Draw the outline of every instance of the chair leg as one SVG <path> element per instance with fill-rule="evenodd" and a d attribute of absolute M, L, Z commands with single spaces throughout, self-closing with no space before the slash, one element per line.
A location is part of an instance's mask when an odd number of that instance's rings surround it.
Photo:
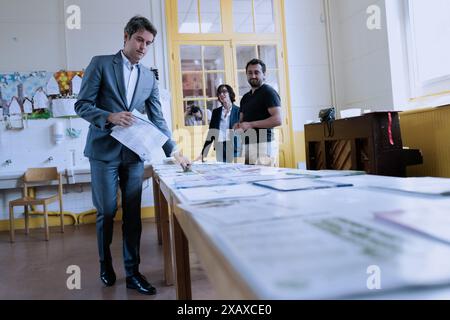
<path fill-rule="evenodd" d="M 44 219 L 45 235 L 45 240 L 48 241 L 49 239 L 49 226 L 48 219 L 47 206 L 48 205 L 44 204 Z"/>
<path fill-rule="evenodd" d="M 29 233 L 29 218 L 28 205 L 25 205 L 24 208 L 24 212 L 25 228 L 25 232 L 27 236 Z"/>
<path fill-rule="evenodd" d="M 9 207 L 9 211 L 10 227 L 10 241 L 13 242 L 15 241 L 15 234 L 14 217 L 14 211 L 13 209 L 14 207 L 10 205 Z"/>

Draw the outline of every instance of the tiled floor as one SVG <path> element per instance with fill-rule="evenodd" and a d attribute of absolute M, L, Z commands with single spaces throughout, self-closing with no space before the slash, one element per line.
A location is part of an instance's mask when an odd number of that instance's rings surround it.
<path fill-rule="evenodd" d="M 153 285 L 157 288 L 158 292 L 156 296 L 145 296 L 125 287 L 125 276 L 123 268 L 121 222 L 116 222 L 112 250 L 114 267 L 117 275 L 117 283 L 112 287 L 104 287 L 99 279 L 98 260 L 95 225 L 66 226 L 64 235 L 60 233 L 58 227 L 51 228 L 49 242 L 44 241 L 43 229 L 32 229 L 27 237 L 22 230 L 16 231 L 16 243 L 10 244 L 8 232 L 0 232 L 0 299 L 103 299 L 107 300 L 122 299 L 148 299 L 152 300 L 176 298 L 174 286 L 166 287 L 163 282 L 162 261 L 162 248 L 157 244 L 156 225 L 152 220 L 144 220 L 141 244 L 141 261 L 140 270 Z M 194 254 L 191 252 L 191 274 L 193 299 L 215 299 L 215 293 Z M 81 271 L 81 289 L 68 290 L 66 283 L 71 274 L 66 273 L 67 268 L 72 265 L 79 266 Z"/>

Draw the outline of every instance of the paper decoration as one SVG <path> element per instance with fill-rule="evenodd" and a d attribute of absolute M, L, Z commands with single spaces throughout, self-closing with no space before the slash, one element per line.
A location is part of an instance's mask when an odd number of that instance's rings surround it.
<path fill-rule="evenodd" d="M 58 83 L 55 78 L 56 77 L 51 77 L 47 84 L 46 89 L 47 94 L 50 95 L 59 95 L 60 93 L 60 91 Z"/>
<path fill-rule="evenodd" d="M 74 105 L 77 100 L 78 99 L 53 99 L 52 102 L 52 107 L 53 117 L 74 116 L 78 115 L 76 114 L 74 109 Z"/>
<path fill-rule="evenodd" d="M 45 88 L 49 79 L 53 74 L 45 71 L 35 71 L 28 73 L 18 73 L 0 74 L 0 86 L 2 90 L 3 95 L 3 99 L 10 101 L 13 96 L 18 96 L 17 87 L 19 84 L 23 84 L 23 93 L 24 97 L 32 98 L 36 90 L 41 87 Z"/>
<path fill-rule="evenodd" d="M 49 105 L 49 101 L 46 94 L 44 93 L 42 89 L 38 89 L 33 98 L 34 102 L 34 108 L 35 110 L 40 109 L 47 109 Z"/>
<path fill-rule="evenodd" d="M 10 115 L 7 119 L 6 125 L 6 129 L 11 130 L 19 130 L 24 129 L 24 123 L 23 118 L 21 114 L 12 114 L 14 115 Z"/>
<path fill-rule="evenodd" d="M 23 107 L 24 113 L 32 113 L 33 111 L 33 106 L 32 102 L 28 99 L 26 98 L 23 104 Z"/>
<path fill-rule="evenodd" d="M 71 89 L 73 89 L 71 81 L 76 76 L 82 77 L 83 73 L 82 71 L 59 71 L 54 74 L 56 81 L 58 82 L 61 94 L 64 95 L 75 94 L 72 92 L 71 94 Z"/>
<path fill-rule="evenodd" d="M 9 106 L 9 115 L 21 115 L 22 113 L 22 111 L 19 103 L 16 97 L 13 97 Z"/>
<path fill-rule="evenodd" d="M 76 75 L 75 75 L 72 80 L 71 82 L 72 84 L 72 94 L 74 95 L 78 95 L 81 87 L 81 84 L 82 80 L 80 76 Z"/>

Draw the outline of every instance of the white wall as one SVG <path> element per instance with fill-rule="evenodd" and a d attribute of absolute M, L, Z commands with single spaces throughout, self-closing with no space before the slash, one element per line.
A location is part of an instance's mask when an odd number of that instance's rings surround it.
<path fill-rule="evenodd" d="M 109 54 L 115 53 L 123 47 L 123 29 L 126 23 L 133 15 L 140 14 L 152 19 L 154 15 L 158 19 L 153 22 L 158 30 L 162 31 L 164 22 L 161 18 L 162 4 L 161 0 L 134 0 L 132 5 L 125 1 L 119 0 L 25 0 L 0 0 L 0 48 L 3 56 L 0 62 L 0 72 L 28 71 L 35 70 L 57 71 L 61 69 L 70 70 L 80 70 L 86 67 L 94 55 Z M 81 29 L 68 30 L 65 24 L 68 15 L 65 11 L 69 5 L 79 5 L 81 12 Z M 161 61 L 160 52 L 165 40 L 160 32 L 153 48 L 142 61 L 143 65 L 154 66 Z"/>
<path fill-rule="evenodd" d="M 355 107 L 373 110 L 393 110 L 393 100 L 388 37 L 387 33 L 386 20 L 385 0 L 374 1 L 370 0 L 331 0 L 330 8 L 336 79 L 336 89 L 337 105 L 339 110 Z M 369 30 L 366 25 L 369 15 L 365 12 L 370 5 L 378 5 L 381 10 L 381 30 Z"/>
<path fill-rule="evenodd" d="M 293 129 L 296 131 L 304 131 L 303 125 L 308 120 L 316 120 L 319 110 L 331 106 L 331 99 L 329 65 L 323 2 L 320 0 L 285 0 L 286 33 L 289 69 Z"/>

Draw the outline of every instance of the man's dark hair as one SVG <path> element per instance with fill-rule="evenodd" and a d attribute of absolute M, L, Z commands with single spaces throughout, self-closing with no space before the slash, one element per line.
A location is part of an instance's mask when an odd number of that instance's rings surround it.
<path fill-rule="evenodd" d="M 264 62 L 262 61 L 263 60 L 257 59 L 256 58 L 251 60 L 247 63 L 246 68 L 246 73 L 249 66 L 250 65 L 258 65 L 259 63 L 260 67 L 261 65 L 262 71 L 265 75 L 266 71 L 266 66 Z"/>
<path fill-rule="evenodd" d="M 157 30 L 151 22 L 146 18 L 142 16 L 138 15 L 137 15 L 133 17 L 132 17 L 127 24 L 124 29 L 124 32 L 128 34 L 129 38 L 135 33 L 142 30 L 146 30 L 150 32 L 156 38 Z"/>
<path fill-rule="evenodd" d="M 226 84 L 222 84 L 218 86 L 216 94 L 218 98 L 222 89 L 222 88 L 226 88 L 227 92 L 228 91 L 230 99 L 232 103 L 235 102 L 235 93 L 231 86 L 230 86 Z"/>

